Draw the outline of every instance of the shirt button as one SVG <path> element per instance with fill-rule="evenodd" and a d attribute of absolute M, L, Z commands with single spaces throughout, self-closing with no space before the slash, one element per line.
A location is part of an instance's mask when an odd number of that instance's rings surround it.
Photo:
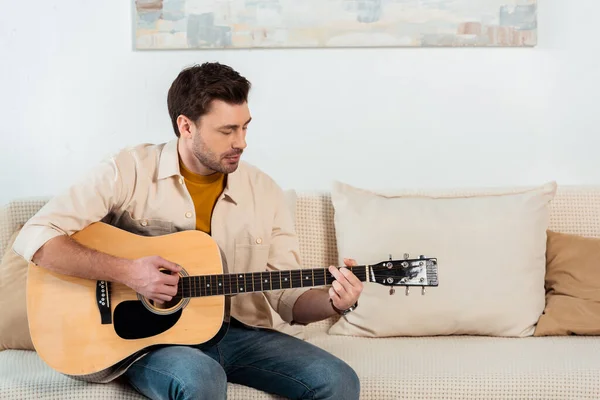
<path fill-rule="evenodd" d="M 261 238 L 257 238 L 256 241 L 257 244 L 261 244 L 262 243 L 262 239 Z"/>
<path fill-rule="evenodd" d="M 192 217 L 192 213 L 190 212 L 188 212 L 184 215 L 188 218 L 191 218 Z"/>
<path fill-rule="evenodd" d="M 146 220 L 143 220 L 141 223 L 142 226 L 147 226 L 147 224 L 148 224 Z"/>

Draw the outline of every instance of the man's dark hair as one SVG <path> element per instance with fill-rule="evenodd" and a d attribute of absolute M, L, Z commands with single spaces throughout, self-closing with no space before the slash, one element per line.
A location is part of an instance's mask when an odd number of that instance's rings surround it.
<path fill-rule="evenodd" d="M 212 101 L 218 99 L 230 104 L 242 104 L 247 101 L 251 83 L 231 67 L 218 63 L 205 63 L 201 65 L 195 65 L 182 70 L 170 87 L 167 100 L 169 113 L 176 136 L 180 136 L 177 124 L 178 115 L 183 115 L 195 122 L 203 115 L 210 111 L 210 105 Z"/>

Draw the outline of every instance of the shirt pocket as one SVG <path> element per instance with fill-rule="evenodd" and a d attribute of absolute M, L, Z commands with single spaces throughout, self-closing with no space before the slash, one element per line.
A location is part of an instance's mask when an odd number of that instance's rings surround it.
<path fill-rule="evenodd" d="M 167 220 L 154 218 L 133 218 L 129 212 L 125 211 L 119 219 L 116 225 L 118 227 L 129 232 L 143 236 L 158 236 L 176 232 L 175 224 L 172 222 Z"/>
<path fill-rule="evenodd" d="M 235 240 L 234 267 L 233 272 L 252 272 L 264 271 L 266 270 L 269 257 L 270 246 L 267 239 L 262 236 L 251 234 L 247 232 L 238 236 Z"/>

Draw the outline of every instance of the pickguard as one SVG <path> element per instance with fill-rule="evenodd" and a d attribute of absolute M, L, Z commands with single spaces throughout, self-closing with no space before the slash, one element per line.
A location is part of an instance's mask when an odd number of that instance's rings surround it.
<path fill-rule="evenodd" d="M 171 314 L 163 315 L 159 315 L 151 312 L 139 301 L 125 301 L 118 304 L 114 312 L 114 326 L 116 334 L 123 339 L 141 339 L 157 335 L 166 331 L 174 326 L 180 318 L 182 311 L 181 309 Z"/>

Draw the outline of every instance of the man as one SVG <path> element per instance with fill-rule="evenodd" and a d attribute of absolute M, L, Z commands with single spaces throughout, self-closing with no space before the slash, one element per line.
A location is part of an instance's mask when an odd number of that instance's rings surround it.
<path fill-rule="evenodd" d="M 39 266 L 61 273 L 91 279 L 121 282 L 151 300 L 161 302 L 168 301 L 176 294 L 179 266 L 158 256 L 142 258 L 130 261 L 88 249 L 71 239 L 70 235 L 99 220 L 141 235 L 158 235 L 189 229 L 198 229 L 210 234 L 221 248 L 229 272 L 242 272 L 300 268 L 298 243 L 282 191 L 272 179 L 256 168 L 239 160 L 246 146 L 246 131 L 251 119 L 248 104 L 249 82 L 229 67 L 214 62 L 184 69 L 175 80 L 168 93 L 168 109 L 176 138 L 159 146 L 146 144 L 123 150 L 97 168 L 63 194 L 54 198 L 26 223 L 14 246 L 16 252 Z M 270 292 L 240 294 L 231 299 L 232 323 L 226 336 L 216 345 L 197 346 L 168 346 L 151 352 L 131 365 L 123 376 L 139 392 L 153 399 L 226 399 L 227 380 L 293 399 L 358 399 L 360 385 L 356 374 L 347 364 L 330 354 L 304 341 L 271 329 L 270 306 L 288 323 L 305 324 L 350 311 L 356 306 L 363 285 L 348 269 L 331 267 L 329 271 L 336 279 L 328 290 L 290 289 Z M 171 274 L 159 272 L 160 267 L 170 270 Z M 347 266 L 356 265 L 353 260 L 345 260 Z"/>

